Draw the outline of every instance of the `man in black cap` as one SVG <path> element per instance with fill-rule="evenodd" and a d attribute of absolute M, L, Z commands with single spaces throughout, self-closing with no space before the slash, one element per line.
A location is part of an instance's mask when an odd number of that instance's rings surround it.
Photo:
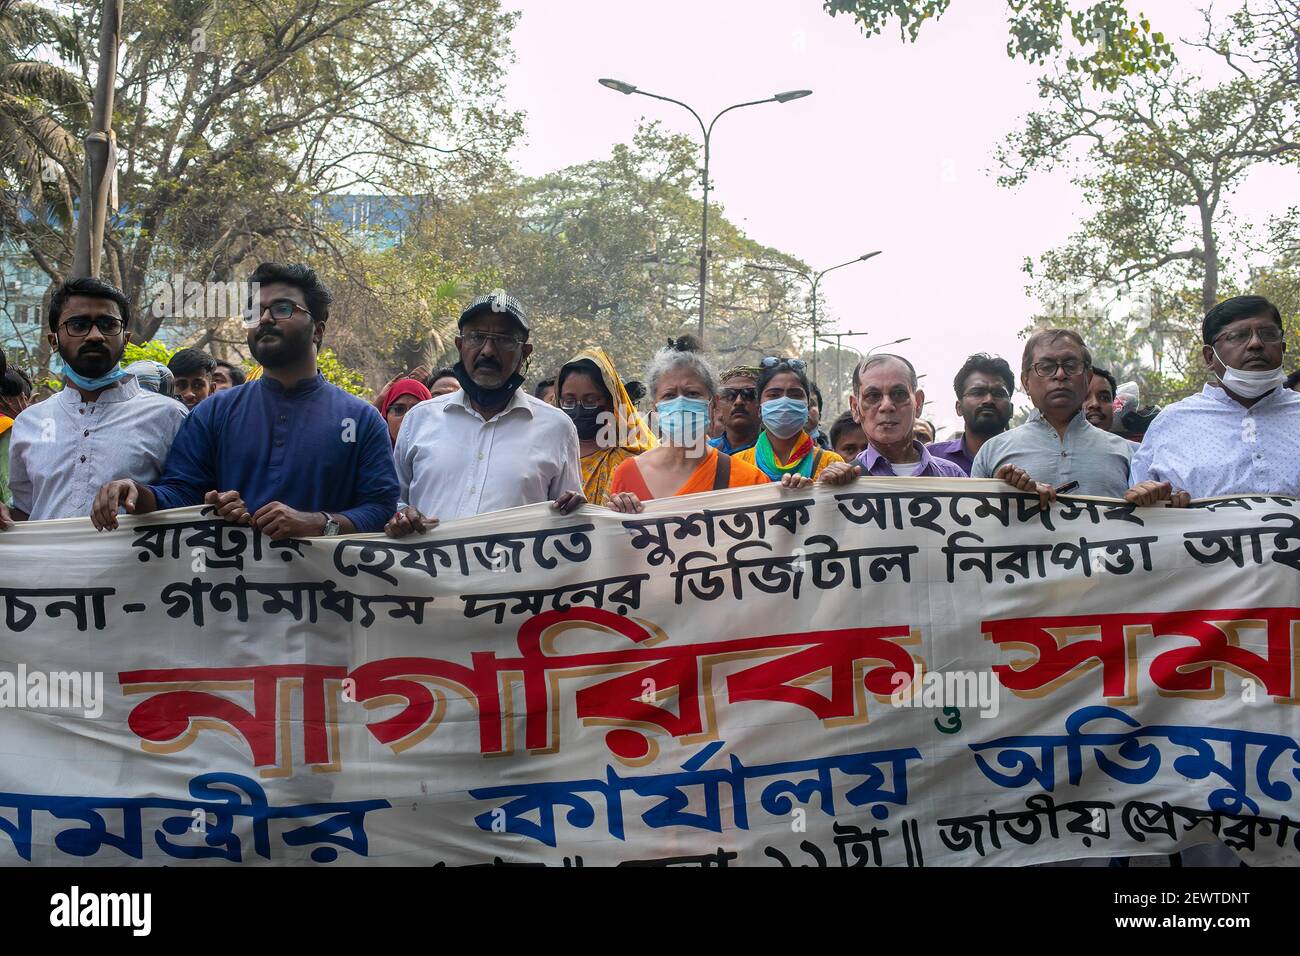
<path fill-rule="evenodd" d="M 520 302 L 500 290 L 475 299 L 461 315 L 456 343 L 461 359 L 453 368 L 462 389 L 414 406 L 405 417 L 394 452 L 400 488 L 398 509 L 385 529 L 393 538 L 425 530 L 443 519 L 453 519 L 545 501 L 566 515 L 584 502 L 575 425 L 563 411 L 521 390 L 523 366 L 534 347 L 527 342 L 531 325 Z"/>

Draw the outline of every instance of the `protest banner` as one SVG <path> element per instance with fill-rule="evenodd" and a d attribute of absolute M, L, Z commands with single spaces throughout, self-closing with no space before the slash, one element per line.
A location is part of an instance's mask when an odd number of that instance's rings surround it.
<path fill-rule="evenodd" d="M 1220 839 L 1253 865 L 1300 860 L 1297 626 L 1300 621 L 1300 503 L 1280 496 L 1223 499 L 1177 510 L 1074 497 L 1048 507 L 993 480 L 863 479 L 848 487 L 793 491 L 767 486 L 650 502 L 638 516 L 587 506 L 564 518 L 543 504 L 450 523 L 408 540 L 358 536 L 274 542 L 197 508 L 122 519 L 120 531 L 97 534 L 83 518 L 22 524 L 0 535 L 0 859 L 5 864 L 433 864 L 883 866 L 1006 865 L 1154 853 Z"/>

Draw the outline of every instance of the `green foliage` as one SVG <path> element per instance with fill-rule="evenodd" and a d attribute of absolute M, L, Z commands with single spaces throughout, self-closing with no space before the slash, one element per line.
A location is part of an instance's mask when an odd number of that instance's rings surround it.
<path fill-rule="evenodd" d="M 136 361 L 149 360 L 167 365 L 176 350 L 168 348 L 164 343 L 156 339 L 140 344 L 133 342 L 126 345 L 120 364 L 124 367 Z"/>
<path fill-rule="evenodd" d="M 372 393 L 365 386 L 364 377 L 358 372 L 344 365 L 331 348 L 323 348 L 317 356 L 317 368 L 325 380 L 350 393 L 368 399 Z"/>
<path fill-rule="evenodd" d="M 1008 55 L 1035 63 L 1051 61 L 1064 52 L 1067 24 L 1070 36 L 1081 46 L 1081 52 L 1067 52 L 1062 64 L 1068 72 L 1086 77 L 1095 87 L 1113 90 L 1124 77 L 1167 70 L 1174 62 L 1174 51 L 1162 33 L 1154 30 L 1144 14 L 1130 15 L 1124 0 L 1096 0 L 1078 5 L 1064 0 L 1005 0 L 1008 13 Z M 891 23 L 897 22 L 901 39 L 914 43 L 926 21 L 937 20 L 949 7 L 951 0 L 824 0 L 824 9 L 833 16 L 844 12 L 852 16 L 868 36 L 882 33 Z"/>

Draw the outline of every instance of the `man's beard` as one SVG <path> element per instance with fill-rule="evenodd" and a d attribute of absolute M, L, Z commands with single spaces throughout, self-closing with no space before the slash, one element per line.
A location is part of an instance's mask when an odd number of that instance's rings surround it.
<path fill-rule="evenodd" d="M 278 327 L 270 333 L 266 339 L 261 338 L 263 329 L 249 336 L 248 343 L 253 358 L 266 368 L 280 368 L 298 363 L 308 356 L 312 348 L 312 330 L 310 326 L 299 335 L 288 333 Z"/>
<path fill-rule="evenodd" d="M 65 364 L 78 374 L 89 379 L 95 379 L 109 373 L 118 363 L 124 348 L 118 351 L 116 356 L 108 345 L 104 344 L 101 351 L 96 349 L 87 354 L 85 352 L 86 346 L 80 346 L 72 356 L 65 355 L 61 348 L 60 354 Z"/>
<path fill-rule="evenodd" d="M 967 430 L 977 435 L 990 436 L 996 435 L 1005 431 L 1010 421 L 1010 416 L 1005 417 L 995 412 L 991 415 L 975 414 L 966 424 Z"/>

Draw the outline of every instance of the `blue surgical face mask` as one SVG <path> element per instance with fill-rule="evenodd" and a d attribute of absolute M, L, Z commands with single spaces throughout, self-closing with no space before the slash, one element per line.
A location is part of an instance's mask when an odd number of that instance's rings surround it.
<path fill-rule="evenodd" d="M 804 428 L 808 419 L 808 401 L 785 397 L 769 400 L 762 403 L 761 408 L 762 422 L 770 433 L 781 439 L 787 439 L 795 436 Z"/>
<path fill-rule="evenodd" d="M 128 375 L 121 367 L 116 365 L 105 375 L 93 379 L 87 378 L 79 374 L 69 365 L 65 363 L 63 374 L 77 387 L 86 391 L 97 391 L 112 385 Z"/>
<path fill-rule="evenodd" d="M 661 437 L 668 444 L 680 446 L 689 446 L 697 444 L 701 441 L 709 423 L 709 403 L 703 400 L 680 396 L 657 403 L 656 409 Z"/>

